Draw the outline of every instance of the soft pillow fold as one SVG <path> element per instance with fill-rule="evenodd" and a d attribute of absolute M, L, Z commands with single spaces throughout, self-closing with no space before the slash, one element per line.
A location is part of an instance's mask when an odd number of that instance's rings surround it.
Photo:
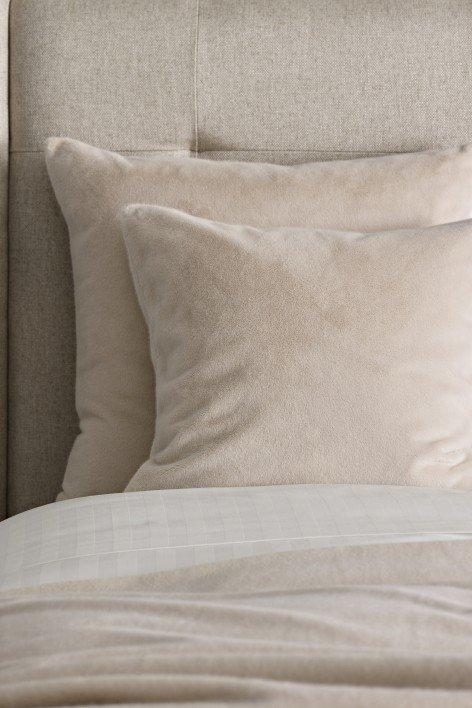
<path fill-rule="evenodd" d="M 127 486 L 130 491 L 164 488 L 305 483 L 349 483 L 472 487 L 472 221 L 428 228 L 368 234 L 289 228 L 264 230 L 213 222 L 167 208 L 151 206 L 129 207 L 123 218 L 125 238 L 138 296 L 150 330 L 152 355 L 156 371 L 158 421 L 151 455 Z"/>
<path fill-rule="evenodd" d="M 49 140 L 46 153 L 51 181 L 69 228 L 75 289 L 77 342 L 76 402 L 81 431 L 73 446 L 64 480 L 64 492 L 67 497 L 122 491 L 141 463 L 147 458 L 153 437 L 155 419 L 153 374 L 146 328 L 138 306 L 117 221 L 117 214 L 129 202 L 145 202 L 175 207 L 197 215 L 232 223 L 243 223 L 258 227 L 305 226 L 362 231 L 423 226 L 462 219 L 471 215 L 472 191 L 472 150 L 467 148 L 338 162 L 316 163 L 291 167 L 252 163 L 222 162 L 167 155 L 145 158 L 126 157 L 69 139 L 57 138 Z"/>

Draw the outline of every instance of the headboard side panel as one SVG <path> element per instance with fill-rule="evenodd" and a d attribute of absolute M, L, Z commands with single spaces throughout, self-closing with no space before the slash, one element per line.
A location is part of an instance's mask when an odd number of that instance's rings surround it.
<path fill-rule="evenodd" d="M 7 420 L 7 274 L 7 256 L 8 188 L 9 122 L 8 97 L 8 36 L 9 0 L 0 0 L 0 520 L 6 516 L 6 496 L 7 474 L 6 460 Z"/>

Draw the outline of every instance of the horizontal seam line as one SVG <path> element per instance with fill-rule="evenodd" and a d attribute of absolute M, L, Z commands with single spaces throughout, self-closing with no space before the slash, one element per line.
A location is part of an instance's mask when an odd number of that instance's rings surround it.
<path fill-rule="evenodd" d="M 367 154 L 372 155 L 395 154 L 404 154 L 411 151 L 393 151 L 381 150 L 377 151 L 367 150 L 320 149 L 314 148 L 269 148 L 203 148 L 198 151 L 198 154 L 212 152 L 221 152 L 225 153 L 238 152 L 253 153 L 264 152 L 308 152 L 322 154 Z M 126 148 L 109 147 L 101 149 L 110 151 L 121 152 L 139 153 L 156 152 L 187 152 L 197 154 L 195 149 L 182 147 L 165 148 L 132 149 Z M 34 150 L 11 149 L 9 154 L 41 154 L 45 151 L 41 149 Z"/>
<path fill-rule="evenodd" d="M 177 147 L 173 148 L 160 148 L 138 149 L 134 150 L 126 148 L 116 148 L 112 147 L 110 148 L 101 148 L 104 150 L 118 152 L 143 153 L 152 152 L 195 152 L 189 148 L 181 148 Z M 39 149 L 35 150 L 11 149 L 9 154 L 43 154 L 45 150 Z"/>
<path fill-rule="evenodd" d="M 350 154 L 400 154 L 407 151 L 368 150 L 358 149 L 360 150 L 333 149 L 321 149 L 312 147 L 294 148 L 276 148 L 267 147 L 265 148 L 203 148 L 198 152 L 313 152 L 327 154 L 335 154 L 339 153 Z"/>
<path fill-rule="evenodd" d="M 70 560 L 79 560 L 83 558 L 94 557 L 99 557 L 107 555 L 127 553 L 135 553 L 147 551 L 210 547 L 256 543 L 271 543 L 283 541 L 309 540 L 320 539 L 395 536 L 428 535 L 472 535 L 472 531 L 421 531 L 399 532 L 382 532 L 351 534 L 340 534 L 293 537 L 288 537 L 232 541 L 224 541 L 212 543 L 192 544 L 185 544 L 170 546 L 158 546 L 105 551 L 99 551 L 91 553 L 74 556 L 63 557 L 23 566 L 17 570 L 8 572 L 17 572 L 43 566 L 48 564 Z"/>

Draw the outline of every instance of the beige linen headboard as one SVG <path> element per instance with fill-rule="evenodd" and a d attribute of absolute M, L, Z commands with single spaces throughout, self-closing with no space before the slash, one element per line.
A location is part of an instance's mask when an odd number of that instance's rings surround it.
<path fill-rule="evenodd" d="M 295 162 L 445 146 L 472 140 L 472 2 L 468 0 L 10 0 L 0 0 L 0 284 L 1 510 L 8 515 L 55 499 L 77 425 L 74 409 L 74 328 L 72 284 L 67 234 L 45 172 L 41 148 L 48 135 L 67 135 L 110 149 L 142 154 L 173 150 L 204 157 Z M 9 336 L 6 340 L 7 292 Z M 8 396 L 6 386 L 6 355 L 8 359 Z"/>

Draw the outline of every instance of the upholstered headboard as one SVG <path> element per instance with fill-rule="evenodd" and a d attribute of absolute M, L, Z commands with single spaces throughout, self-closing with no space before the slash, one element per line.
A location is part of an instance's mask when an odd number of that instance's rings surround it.
<path fill-rule="evenodd" d="M 147 154 L 162 151 L 178 151 L 205 157 L 293 162 L 418 149 L 472 141 L 472 3 L 468 0 L 10 0 L 0 0 L 0 391 L 1 407 L 0 448 L 1 511 L 10 514 L 53 500 L 58 491 L 77 424 L 74 408 L 74 325 L 72 284 L 67 233 L 44 171 L 42 148 L 47 135 L 67 135 L 113 150 Z M 7 291 L 9 332 L 7 345 Z"/>

